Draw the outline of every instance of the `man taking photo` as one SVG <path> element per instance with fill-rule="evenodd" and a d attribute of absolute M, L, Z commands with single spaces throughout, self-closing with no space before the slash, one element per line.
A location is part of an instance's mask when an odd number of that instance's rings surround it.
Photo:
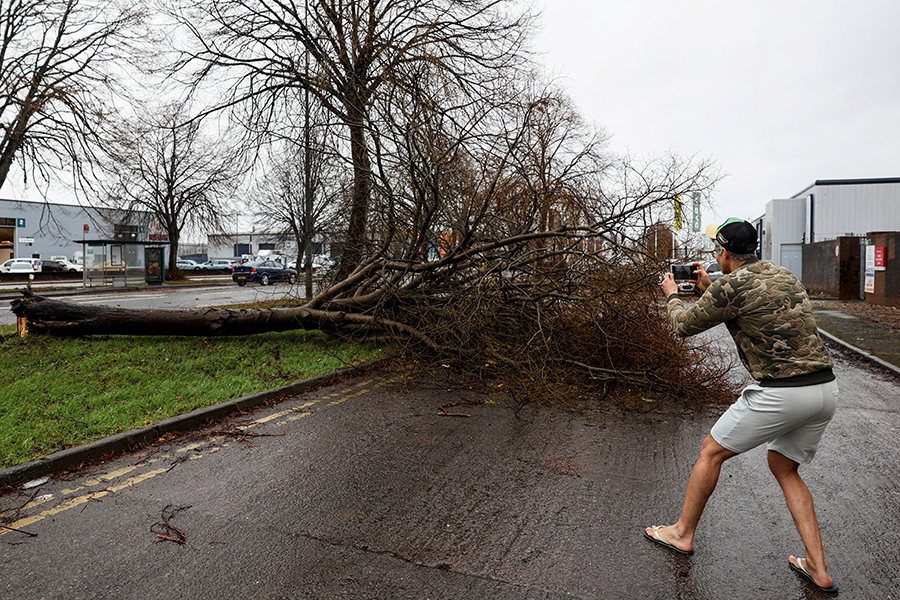
<path fill-rule="evenodd" d="M 696 264 L 697 286 L 703 295 L 688 309 L 678 296 L 678 287 L 671 273 L 660 283 L 667 300 L 667 312 L 676 333 L 687 338 L 724 322 L 736 344 L 740 359 L 757 383 L 746 387 L 737 401 L 720 417 L 701 446 L 700 453 L 690 477 L 680 518 L 674 525 L 648 527 L 643 535 L 653 542 L 683 554 L 693 554 L 693 539 L 702 513 L 716 485 L 723 462 L 730 458 L 767 442 L 769 468 L 778 481 L 805 548 L 805 557 L 789 556 L 790 567 L 823 592 L 838 592 L 838 587 L 828 572 L 812 497 L 798 470 L 800 465 L 812 461 L 822 435 L 834 413 L 837 394 L 833 365 L 818 333 L 809 301 L 803 285 L 788 269 L 756 258 L 757 232 L 747 221 L 731 218 L 722 225 L 707 227 L 707 235 L 716 241 L 716 259 L 725 276 L 713 283 L 702 265 Z"/>

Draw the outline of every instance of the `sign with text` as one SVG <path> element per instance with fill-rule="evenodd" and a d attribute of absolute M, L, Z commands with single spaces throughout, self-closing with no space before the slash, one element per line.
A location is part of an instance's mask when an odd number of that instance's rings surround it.
<path fill-rule="evenodd" d="M 701 232 L 701 222 L 702 218 L 701 213 L 701 207 L 700 202 L 701 196 L 699 192 L 695 192 L 692 194 L 693 206 L 693 232 Z"/>
<path fill-rule="evenodd" d="M 865 279 L 865 293 L 875 293 L 875 246 L 866 246 Z"/>
<path fill-rule="evenodd" d="M 886 267 L 886 247 L 874 247 L 874 271 L 884 271 Z"/>

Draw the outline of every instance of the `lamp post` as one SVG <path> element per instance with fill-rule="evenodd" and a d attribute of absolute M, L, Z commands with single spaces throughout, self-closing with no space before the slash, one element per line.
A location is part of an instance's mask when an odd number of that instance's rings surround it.
<path fill-rule="evenodd" d="M 311 159 L 310 128 L 309 63 L 309 51 L 306 49 L 304 58 L 306 83 L 304 87 L 304 186 L 305 193 L 304 228 L 304 236 L 306 240 L 305 255 L 305 297 L 311 300 L 313 293 L 312 271 L 313 271 L 312 263 L 313 205 Z M 305 0 L 304 25 L 309 36 L 308 23 L 308 0 Z"/>

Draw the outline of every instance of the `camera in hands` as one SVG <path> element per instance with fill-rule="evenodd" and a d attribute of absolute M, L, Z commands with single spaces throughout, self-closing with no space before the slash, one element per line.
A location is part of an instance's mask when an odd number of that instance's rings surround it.
<path fill-rule="evenodd" d="M 695 266 L 690 264 L 686 265 L 672 265 L 671 270 L 676 281 L 687 281 L 696 279 L 694 272 Z"/>

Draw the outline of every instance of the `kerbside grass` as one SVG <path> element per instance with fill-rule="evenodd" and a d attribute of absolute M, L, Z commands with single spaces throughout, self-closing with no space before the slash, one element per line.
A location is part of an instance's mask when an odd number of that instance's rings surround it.
<path fill-rule="evenodd" d="M 24 338 L 14 337 L 15 326 L 0 328 L 0 372 L 5 380 L 0 390 L 0 469 L 31 460 L 62 449 L 85 443 L 200 408 L 283 385 L 373 358 L 382 353 L 376 345 L 341 343 L 316 332 L 298 331 L 262 334 L 243 337 L 155 337 L 99 336 L 71 339 L 33 335 Z"/>

